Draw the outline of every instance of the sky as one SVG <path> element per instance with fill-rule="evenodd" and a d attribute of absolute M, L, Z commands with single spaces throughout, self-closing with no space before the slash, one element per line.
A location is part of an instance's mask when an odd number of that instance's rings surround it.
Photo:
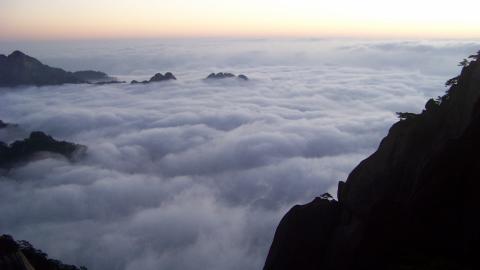
<path fill-rule="evenodd" d="M 0 130 L 0 141 L 8 142 L 28 136 L 30 131 L 41 130 L 58 139 L 84 144 L 88 147 L 85 157 L 73 163 L 53 154 L 0 174 L 0 231 L 28 241 L 54 258 L 70 264 L 85 265 L 91 270 L 156 270 L 161 269 L 180 270 L 211 269 L 254 270 L 262 267 L 276 228 L 282 217 L 293 205 L 306 203 L 325 192 L 335 195 L 337 185 L 363 159 L 374 151 L 397 118 L 395 112 L 420 112 L 429 98 L 445 93 L 444 82 L 459 73 L 458 61 L 480 49 L 480 41 L 339 41 L 319 39 L 265 40 L 207 40 L 169 41 L 159 40 L 112 42 L 39 42 L 0 43 L 1 54 L 18 48 L 48 64 L 72 71 L 89 67 L 105 71 L 126 80 L 150 78 L 156 72 L 172 71 L 179 80 L 143 85 L 120 84 L 108 85 L 76 85 L 0 88 L 0 119 L 19 126 Z M 203 81 L 209 73 L 220 71 L 246 74 L 251 80 Z"/>
<path fill-rule="evenodd" d="M 387 1 L 377 0 L 343 0 L 329 1 L 307 0 L 228 0 L 178 0 L 174 1 L 142 0 L 85 0 L 81 1 L 49 0 L 0 0 L 0 40 L 42 40 L 167 37 L 269 37 L 278 36 L 297 37 L 311 36 L 381 38 L 480 38 L 479 1 L 471 0 L 444 1 L 422 0 Z"/>

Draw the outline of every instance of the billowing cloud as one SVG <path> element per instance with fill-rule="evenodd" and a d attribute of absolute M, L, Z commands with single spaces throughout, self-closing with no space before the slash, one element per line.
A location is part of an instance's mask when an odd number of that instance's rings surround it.
<path fill-rule="evenodd" d="M 138 269 L 261 269 L 276 226 L 284 213 L 294 204 L 307 202 L 326 191 L 334 193 L 338 181 L 343 180 L 355 165 L 375 149 L 394 121 L 396 111 L 421 111 L 428 97 L 442 95 L 444 81 L 456 72 L 455 65 L 448 70 L 438 69 L 439 64 L 455 62 L 472 50 L 472 42 L 425 42 L 421 43 L 367 42 L 310 40 L 283 42 L 278 46 L 270 41 L 239 41 L 198 41 L 189 47 L 182 43 L 150 44 L 134 49 L 116 44 L 112 49 L 86 49 L 68 58 L 69 49 L 58 50 L 56 63 L 69 63 L 67 69 L 82 69 L 84 62 L 79 60 L 81 55 L 93 55 L 97 61 L 86 58 L 85 63 L 94 63 L 126 78 L 148 77 L 155 72 L 175 71 L 179 81 L 136 85 L 76 85 L 6 88 L 0 89 L 0 119 L 20 124 L 24 131 L 2 131 L 0 139 L 10 141 L 30 130 L 42 130 L 55 137 L 87 145 L 89 149 L 84 160 L 74 164 L 53 158 L 36 161 L 7 173 L 0 179 L 0 227 L 2 231 L 30 241 L 53 257 L 75 264 L 83 264 L 94 270 L 109 269 L 129 270 Z M 247 74 L 252 79 L 247 82 L 232 80 L 209 82 L 201 79 L 213 70 Z"/>

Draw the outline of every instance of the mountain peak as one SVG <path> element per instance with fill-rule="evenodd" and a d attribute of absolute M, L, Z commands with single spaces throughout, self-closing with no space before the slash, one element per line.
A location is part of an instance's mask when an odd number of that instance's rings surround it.
<path fill-rule="evenodd" d="M 44 64 L 35 58 L 28 55 L 19 50 L 14 50 L 8 57 L 4 55 L 0 55 L 0 86 L 34 85 L 40 86 L 45 85 L 59 85 L 67 83 L 98 83 L 102 84 L 107 83 L 120 83 L 115 78 L 111 77 L 104 73 L 99 71 L 85 70 L 72 73 L 59 68 L 51 67 Z"/>
<path fill-rule="evenodd" d="M 18 50 L 13 51 L 8 57 L 10 58 L 11 57 L 20 57 L 27 56 L 26 54 Z"/>

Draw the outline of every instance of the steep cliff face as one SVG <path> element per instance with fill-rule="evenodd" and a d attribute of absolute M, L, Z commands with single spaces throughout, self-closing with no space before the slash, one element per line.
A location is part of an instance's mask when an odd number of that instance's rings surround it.
<path fill-rule="evenodd" d="M 298 205 L 294 207 L 285 215 L 276 231 L 275 238 L 275 242 L 270 249 L 269 256 L 265 265 L 265 269 L 318 269 L 327 252 L 331 238 L 331 232 L 338 224 L 341 212 L 338 202 L 317 198 L 307 205 Z M 320 216 L 327 216 L 330 218 L 316 218 Z"/>
<path fill-rule="evenodd" d="M 480 209 L 480 199 L 476 195 L 479 188 L 480 144 L 480 63 L 477 56 L 472 56 L 473 61 L 462 69 L 461 75 L 449 81 L 450 88 L 445 96 L 427 102 L 425 110 L 420 114 L 400 114 L 402 120 L 393 125 L 376 152 L 359 164 L 351 173 L 345 183 L 340 182 L 338 192 L 338 202 L 309 204 L 306 208 L 313 207 L 317 210 L 298 211 L 298 207 L 291 210 L 280 223 L 265 265 L 265 269 L 478 269 L 474 259 L 479 253 L 480 237 L 480 219 L 477 214 Z M 286 252 L 305 228 L 310 236 L 294 251 Z M 285 261 L 301 257 L 300 267 L 291 266 Z M 295 229 L 287 230 L 295 220 L 315 220 L 295 225 Z M 302 258 L 307 252 L 314 253 L 314 257 Z M 312 225 L 316 223 L 329 225 L 329 227 Z"/>
<path fill-rule="evenodd" d="M 473 109 L 480 95 L 480 66 L 476 61 L 469 66 L 463 69 L 457 83 L 450 89 L 448 94 L 437 104 L 432 100 L 427 103 L 426 109 L 423 113 L 398 122 L 391 128 L 387 137 L 383 139 L 377 151 L 357 166 L 348 177 L 347 182 L 341 192 L 340 201 L 344 202 L 349 209 L 355 209 L 357 213 L 368 213 L 373 204 L 386 198 L 402 201 L 413 191 L 421 172 L 434 155 L 443 149 L 448 141 L 461 135 L 475 116 Z"/>
<path fill-rule="evenodd" d="M 0 238 L 0 269 L 5 270 L 34 270 L 34 269 L 25 257 L 21 251 L 17 242 L 13 240 L 14 239 L 7 235 L 2 235 Z"/>
<path fill-rule="evenodd" d="M 36 249 L 29 243 L 25 241 L 15 241 L 10 235 L 0 235 L 0 269 L 3 270 L 87 270 L 87 268 L 82 266 L 78 267 L 71 265 L 65 264 L 60 261 L 48 258 L 48 255 L 40 250 Z"/>

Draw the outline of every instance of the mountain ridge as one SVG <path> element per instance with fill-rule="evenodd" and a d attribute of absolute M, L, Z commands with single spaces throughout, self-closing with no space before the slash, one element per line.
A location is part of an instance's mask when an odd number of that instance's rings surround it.
<path fill-rule="evenodd" d="M 27 163 L 33 159 L 41 157 L 41 153 L 47 153 L 60 155 L 69 160 L 73 161 L 84 155 L 87 149 L 87 146 L 64 141 L 58 141 L 41 131 L 35 131 L 30 133 L 29 137 L 22 140 L 17 140 L 9 144 L 0 141 L 0 169 L 8 169 L 23 164 Z"/>
<path fill-rule="evenodd" d="M 478 266 L 474 259 L 480 248 L 480 220 L 474 213 L 480 209 L 480 202 L 474 194 L 480 187 L 477 180 L 480 176 L 476 169 L 480 167 L 480 158 L 476 155 L 480 150 L 480 145 L 476 139 L 480 132 L 480 53 L 469 57 L 473 60 L 461 63 L 463 67 L 460 75 L 447 82 L 448 90 L 444 96 L 428 101 L 421 114 L 399 113 L 400 121 L 393 125 L 375 153 L 361 162 L 350 174 L 345 182 L 339 182 L 337 202 L 319 198 L 302 207 L 294 207 L 284 216 L 277 229 L 263 269 L 333 269 L 337 270 L 360 269 L 474 269 Z M 309 222 L 298 222 L 298 220 L 312 220 Z M 310 212 L 319 213 L 312 216 Z M 311 208 L 315 210 L 301 210 Z"/>
<path fill-rule="evenodd" d="M 42 63 L 38 60 L 18 50 L 16 50 L 7 56 L 5 55 L 0 55 L 0 86 L 6 86 L 33 85 L 39 86 L 68 84 L 97 83 L 114 83 L 118 82 L 115 78 L 111 77 L 104 73 L 99 71 L 86 70 L 74 72 L 66 71 L 60 68 L 51 67 Z"/>

